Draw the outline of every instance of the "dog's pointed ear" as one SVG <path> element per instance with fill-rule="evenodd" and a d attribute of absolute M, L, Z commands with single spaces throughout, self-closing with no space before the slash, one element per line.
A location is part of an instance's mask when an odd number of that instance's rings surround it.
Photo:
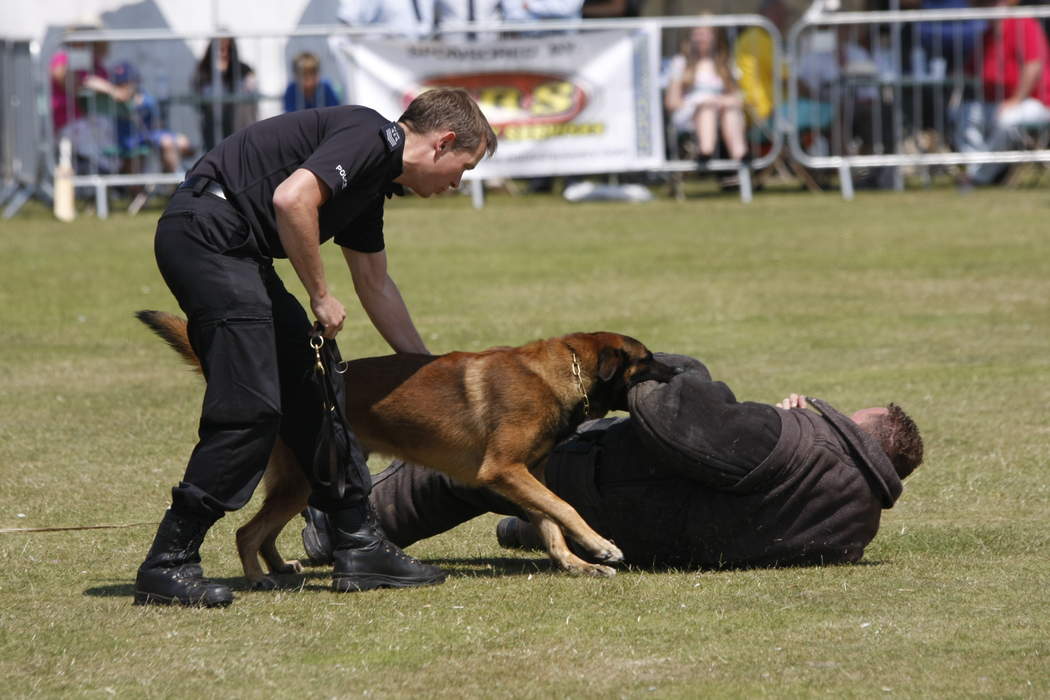
<path fill-rule="evenodd" d="M 598 370 L 598 378 L 602 381 L 609 381 L 619 370 L 622 365 L 623 359 L 619 350 L 609 347 L 603 347 L 599 353 Z"/>

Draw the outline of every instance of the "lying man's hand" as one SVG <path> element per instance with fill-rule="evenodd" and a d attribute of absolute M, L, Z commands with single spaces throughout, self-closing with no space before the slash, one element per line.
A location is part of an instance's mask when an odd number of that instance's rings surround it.
<path fill-rule="evenodd" d="M 799 408 L 804 409 L 808 407 L 805 396 L 793 393 L 790 396 L 781 401 L 777 406 L 786 409 Z"/>

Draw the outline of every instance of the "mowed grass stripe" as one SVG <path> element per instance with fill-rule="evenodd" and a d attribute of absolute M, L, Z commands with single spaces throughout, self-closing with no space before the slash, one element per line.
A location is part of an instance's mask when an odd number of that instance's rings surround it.
<path fill-rule="evenodd" d="M 428 589 L 339 596 L 328 592 L 327 571 L 313 568 L 279 593 L 245 592 L 232 535 L 257 504 L 220 520 L 202 547 L 206 572 L 236 588 L 239 600 L 227 611 L 132 608 L 130 584 L 153 535 L 152 528 L 0 535 L 0 669 L 8 696 L 452 697 L 963 697 L 1050 696 L 1050 535 L 1050 426 L 1045 417 L 1050 395 L 1050 200 L 1042 189 L 1001 190 L 964 197 L 936 190 L 862 194 L 854 201 L 785 192 L 761 192 L 752 204 L 703 195 L 642 205 L 567 204 L 555 198 L 494 196 L 480 213 L 463 197 L 391 201 L 386 218 L 391 268 L 432 351 L 473 350 L 581 330 L 610 330 L 631 334 L 656 349 L 696 355 L 745 400 L 774 401 L 795 390 L 822 397 L 847 410 L 895 399 L 923 426 L 928 456 L 859 566 L 719 572 L 625 570 L 609 581 L 574 579 L 552 571 L 544 556 L 500 550 L 490 514 L 409 549 L 451 571 L 448 583 Z M 194 441 L 202 381 L 131 315 L 142 307 L 178 311 L 152 263 L 152 230 L 159 211 L 60 225 L 38 208 L 0 224 L 0 228 L 0 528 L 158 521 Z M 323 248 L 331 282 L 351 314 L 340 342 L 345 356 L 388 353 L 356 303 L 337 249 Z M 295 521 L 279 540 L 286 555 L 302 555 Z M 278 263 L 290 290 L 302 296 L 289 265 Z"/>

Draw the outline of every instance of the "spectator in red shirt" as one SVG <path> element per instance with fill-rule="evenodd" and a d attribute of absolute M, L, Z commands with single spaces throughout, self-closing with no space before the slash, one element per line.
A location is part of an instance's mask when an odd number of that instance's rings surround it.
<path fill-rule="evenodd" d="M 78 172 L 115 172 L 119 164 L 115 156 L 115 137 L 113 125 L 114 105 L 129 99 L 131 92 L 127 86 L 118 86 L 112 82 L 104 64 L 108 51 L 108 43 L 103 41 L 89 42 L 68 42 L 53 55 L 49 63 L 52 120 L 56 142 L 61 139 L 70 139 Z M 92 21 L 69 26 L 68 32 L 99 30 L 102 26 Z"/>
<path fill-rule="evenodd" d="M 84 117 L 86 113 L 83 94 L 87 91 L 117 99 L 126 99 L 127 94 L 111 82 L 104 64 L 110 46 L 106 41 L 93 42 L 70 42 L 53 55 L 49 63 L 52 117 L 56 135 L 70 122 Z M 100 30 L 101 25 L 93 21 L 85 21 L 68 27 L 68 32 Z M 83 59 L 73 62 L 86 64 L 70 66 L 71 55 Z M 90 67 L 85 66 L 90 61 Z"/>
<path fill-rule="evenodd" d="M 1006 150 L 1018 146 L 1020 129 L 1050 125 L 1050 71 L 1047 66 L 1050 55 L 1050 46 L 1041 24 L 1030 18 L 1009 18 L 994 22 L 984 33 L 982 50 L 976 55 L 983 60 L 972 68 L 983 84 L 983 101 L 963 102 L 956 115 L 956 146 L 960 152 L 974 152 Z M 991 185 L 1005 169 L 1005 164 L 968 165 L 965 185 Z M 981 4 L 1007 7 L 1017 5 L 1017 0 L 998 0 Z"/>

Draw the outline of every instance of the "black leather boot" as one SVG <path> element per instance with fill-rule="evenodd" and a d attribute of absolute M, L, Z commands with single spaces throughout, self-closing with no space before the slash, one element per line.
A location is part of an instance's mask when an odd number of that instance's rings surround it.
<path fill-rule="evenodd" d="M 515 517 L 508 517 L 503 519 L 497 524 L 496 533 L 499 545 L 504 548 L 528 550 L 544 550 L 545 546 L 537 529 L 528 521 Z"/>
<path fill-rule="evenodd" d="M 363 503 L 352 508 L 338 511 L 330 516 L 334 566 L 332 589 L 337 592 L 349 592 L 369 590 L 377 588 L 397 588 L 438 584 L 445 580 L 446 573 L 438 567 L 425 564 L 407 555 L 399 548 L 386 539 L 376 521 L 375 515 L 368 504 Z"/>
<path fill-rule="evenodd" d="M 321 565 L 332 563 L 332 545 L 330 533 L 330 525 L 328 516 L 321 510 L 308 506 L 302 513 L 305 525 L 301 533 L 304 549 L 312 564 Z"/>
<path fill-rule="evenodd" d="M 181 516 L 169 509 L 161 522 L 153 544 L 144 562 L 139 568 L 135 584 L 134 604 L 138 605 L 157 604 L 179 604 L 188 606 L 211 607 L 227 606 L 234 600 L 233 592 L 227 586 L 204 579 L 200 563 L 199 548 L 213 521 L 199 520 Z"/>

